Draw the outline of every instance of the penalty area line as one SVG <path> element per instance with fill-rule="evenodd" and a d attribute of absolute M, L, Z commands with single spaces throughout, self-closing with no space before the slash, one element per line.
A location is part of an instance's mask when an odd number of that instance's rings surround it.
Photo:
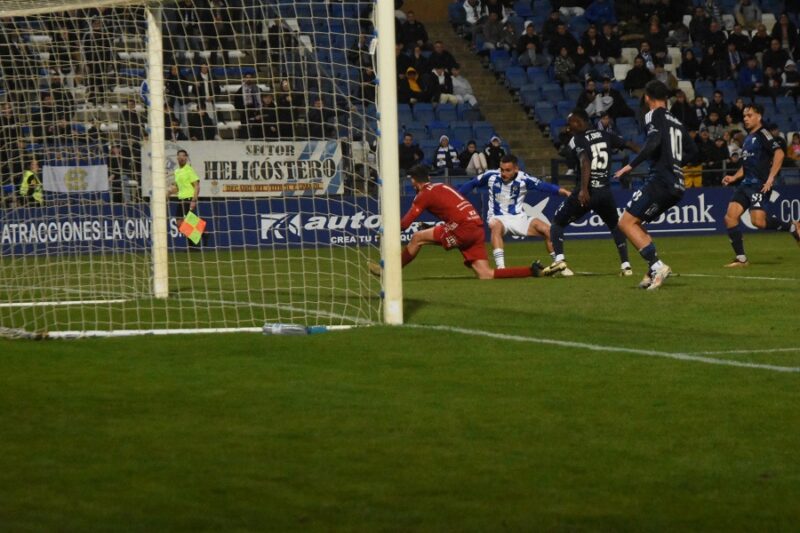
<path fill-rule="evenodd" d="M 403 327 L 441 331 L 503 340 L 581 349 L 599 352 L 610 352 L 662 358 L 716 365 L 743 368 L 765 370 L 784 373 L 800 373 L 800 367 L 790 367 L 721 359 L 686 353 L 679 353 L 601 345 L 570 341 L 566 341 L 497 333 L 488 331 L 441 325 L 422 325 L 408 324 Z"/>

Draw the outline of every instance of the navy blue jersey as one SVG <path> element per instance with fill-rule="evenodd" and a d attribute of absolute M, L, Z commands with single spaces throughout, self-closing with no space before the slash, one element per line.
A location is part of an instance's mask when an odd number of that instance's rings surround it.
<path fill-rule="evenodd" d="M 650 178 L 661 181 L 670 188 L 684 190 L 682 165 L 692 159 L 697 151 L 697 146 L 688 134 L 682 123 L 663 107 L 659 107 L 647 113 L 645 117 L 645 131 L 647 138 L 643 149 L 630 164 L 633 168 L 645 160 L 650 160 Z"/>
<path fill-rule="evenodd" d="M 748 134 L 744 141 L 742 154 L 743 160 L 744 180 L 741 182 L 746 185 L 760 185 L 768 179 L 774 153 L 778 150 L 782 149 L 777 139 L 772 136 L 769 131 L 762 127 L 758 130 Z"/>
<path fill-rule="evenodd" d="M 622 149 L 626 147 L 625 141 L 619 135 L 605 131 L 600 131 L 591 129 L 586 131 L 581 135 L 575 135 L 568 145 L 579 162 L 576 168 L 578 183 L 581 183 L 581 172 L 580 163 L 582 156 L 586 154 L 590 162 L 590 188 L 595 189 L 609 186 L 609 177 L 612 151 Z"/>

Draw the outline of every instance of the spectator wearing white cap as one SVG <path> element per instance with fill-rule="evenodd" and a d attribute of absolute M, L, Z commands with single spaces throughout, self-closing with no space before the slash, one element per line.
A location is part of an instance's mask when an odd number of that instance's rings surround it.
<path fill-rule="evenodd" d="M 483 152 L 486 158 L 486 167 L 491 170 L 499 169 L 501 159 L 506 153 L 501 145 L 502 141 L 497 135 L 491 137 Z"/>
<path fill-rule="evenodd" d="M 800 73 L 798 73 L 796 63 L 790 59 L 785 62 L 784 71 L 781 76 L 782 81 L 781 86 L 782 90 L 785 90 L 785 95 L 796 97 L 800 96 Z"/>
<path fill-rule="evenodd" d="M 439 144 L 433 158 L 435 167 L 438 172 L 448 175 L 455 169 L 460 168 L 460 162 L 458 153 L 456 149 L 450 145 L 448 135 L 442 135 L 439 140 Z"/>

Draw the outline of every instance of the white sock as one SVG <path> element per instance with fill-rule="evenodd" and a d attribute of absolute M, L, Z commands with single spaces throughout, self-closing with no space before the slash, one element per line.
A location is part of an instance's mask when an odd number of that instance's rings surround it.
<path fill-rule="evenodd" d="M 505 268 L 504 249 L 500 248 L 495 248 L 493 251 L 493 255 L 495 262 L 496 268 Z"/>
<path fill-rule="evenodd" d="M 554 257 L 554 261 L 557 262 L 565 261 L 565 257 L 564 254 L 555 254 Z"/>
<path fill-rule="evenodd" d="M 625 262 L 621 264 L 621 269 L 630 269 L 631 267 L 630 263 L 629 262 Z"/>
<path fill-rule="evenodd" d="M 747 259 L 746 255 L 738 255 L 737 254 L 736 259 L 741 262 L 746 262 L 747 260 Z"/>
<path fill-rule="evenodd" d="M 660 260 L 659 260 L 651 266 L 651 271 L 654 271 L 663 267 L 664 265 L 662 261 Z"/>

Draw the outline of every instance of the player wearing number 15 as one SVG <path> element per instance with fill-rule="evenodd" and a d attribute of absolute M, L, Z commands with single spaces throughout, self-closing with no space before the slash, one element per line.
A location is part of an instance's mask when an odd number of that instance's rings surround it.
<path fill-rule="evenodd" d="M 177 159 L 178 167 L 175 171 L 175 185 L 177 188 L 177 194 L 178 202 L 175 215 L 179 226 L 190 211 L 198 215 L 197 208 L 198 199 L 200 188 L 200 178 L 188 162 L 188 153 L 184 150 L 177 151 Z M 188 245 L 192 246 L 195 244 L 187 239 Z"/>
<path fill-rule="evenodd" d="M 730 241 L 736 257 L 724 267 L 743 267 L 749 264 L 745 253 L 742 232 L 739 228 L 739 221 L 745 210 L 750 210 L 750 217 L 753 225 L 760 229 L 770 229 L 780 231 L 790 231 L 793 237 L 800 243 L 800 223 L 793 223 L 784 222 L 774 216 L 767 216 L 766 209 L 775 178 L 780 170 L 784 157 L 784 151 L 778 142 L 762 124 L 763 107 L 758 104 L 749 104 L 744 109 L 744 123 L 749 132 L 743 144 L 743 166 L 733 175 L 723 177 L 722 183 L 727 186 L 741 180 L 741 184 L 736 189 L 728 207 L 725 219 Z"/>
<path fill-rule="evenodd" d="M 621 177 L 646 160 L 650 160 L 650 173 L 643 187 L 635 192 L 619 223 L 619 227 L 648 263 L 649 269 L 639 286 L 649 290 L 657 289 L 671 273 L 671 269 L 659 259 L 652 238 L 642 226 L 643 222 L 651 222 L 682 199 L 685 189 L 682 166 L 687 161 L 693 160 L 698 150 L 682 124 L 665 108 L 670 91 L 663 82 L 652 80 L 645 87 L 645 102 L 650 110 L 645 117 L 646 142 L 640 153 L 627 165 L 615 173 L 615 177 Z"/>

